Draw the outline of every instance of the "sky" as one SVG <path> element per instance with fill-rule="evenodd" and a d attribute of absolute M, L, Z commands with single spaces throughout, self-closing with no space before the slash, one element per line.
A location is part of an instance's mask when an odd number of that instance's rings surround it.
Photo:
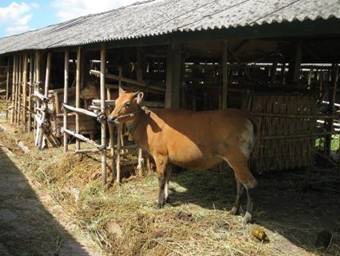
<path fill-rule="evenodd" d="M 44 0 L 35 0 L 31 1 L 21 0 L 14 1 L 8 0 L 0 0 L 0 37 L 12 35 L 39 28 L 91 13 L 96 13 L 116 8 L 136 2 L 138 0 Z"/>

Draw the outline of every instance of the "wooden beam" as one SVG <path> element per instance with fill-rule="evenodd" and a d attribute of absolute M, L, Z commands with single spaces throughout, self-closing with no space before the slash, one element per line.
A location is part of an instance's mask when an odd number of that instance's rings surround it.
<path fill-rule="evenodd" d="M 68 104 L 68 92 L 69 74 L 69 51 L 67 50 L 65 50 L 64 61 L 64 96 L 63 100 L 65 106 L 66 105 Z M 63 134 L 63 138 L 64 152 L 66 153 L 68 150 L 68 137 L 67 133 L 65 133 Z M 63 119 L 63 124 L 64 130 L 67 130 L 67 112 L 64 108 Z"/>
<path fill-rule="evenodd" d="M 227 109 L 228 90 L 228 49 L 228 44 L 225 40 L 222 44 L 222 100 L 221 104 L 223 105 L 221 107 L 223 110 Z"/>
<path fill-rule="evenodd" d="M 168 49 L 167 58 L 166 84 L 165 103 L 165 107 L 168 108 L 178 109 L 180 106 L 180 89 L 182 81 L 182 71 L 183 67 L 182 54 L 181 46 L 177 44 L 171 44 Z"/>
<path fill-rule="evenodd" d="M 101 113 L 104 114 L 105 112 L 105 85 L 106 65 L 106 56 L 107 52 L 105 47 L 102 47 L 100 53 L 100 62 L 101 60 L 100 69 L 100 95 L 101 105 L 100 103 Z M 101 166 L 103 182 L 105 185 L 107 181 L 106 160 L 106 151 L 107 150 L 102 150 L 101 155 Z M 107 148 L 106 147 L 106 122 L 102 122 L 101 125 L 101 145 L 103 149 Z"/>
<path fill-rule="evenodd" d="M 77 52 L 76 72 L 76 85 L 75 89 L 76 91 L 75 95 L 76 107 L 79 108 L 80 108 L 80 99 L 81 73 L 80 74 L 81 68 L 81 47 L 78 47 Z M 79 133 L 80 127 L 79 121 L 80 121 L 78 112 L 76 114 L 75 122 L 76 133 Z M 80 150 L 80 142 L 77 138 L 76 143 L 76 150 Z"/>

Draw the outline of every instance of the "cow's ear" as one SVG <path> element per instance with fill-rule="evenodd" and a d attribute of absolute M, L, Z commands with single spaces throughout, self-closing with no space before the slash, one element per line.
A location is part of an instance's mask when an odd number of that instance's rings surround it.
<path fill-rule="evenodd" d="M 139 104 L 143 101 L 144 93 L 142 92 L 137 92 L 135 97 L 137 105 L 138 104 Z"/>

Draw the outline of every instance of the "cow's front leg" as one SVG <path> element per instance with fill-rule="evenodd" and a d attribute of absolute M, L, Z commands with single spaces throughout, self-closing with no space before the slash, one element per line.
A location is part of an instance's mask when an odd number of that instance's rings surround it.
<path fill-rule="evenodd" d="M 166 194 L 167 194 L 165 190 L 167 182 L 167 171 L 166 173 L 167 165 L 167 158 L 163 156 L 156 156 L 155 159 L 159 184 L 159 191 L 157 207 L 161 209 L 164 205 L 166 200 Z"/>

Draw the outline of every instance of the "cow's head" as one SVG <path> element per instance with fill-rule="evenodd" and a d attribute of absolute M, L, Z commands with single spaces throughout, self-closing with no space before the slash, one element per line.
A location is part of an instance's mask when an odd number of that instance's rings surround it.
<path fill-rule="evenodd" d="M 115 101 L 115 105 L 114 109 L 109 116 L 108 119 L 109 122 L 122 123 L 129 121 L 131 121 L 134 117 L 136 113 L 140 111 L 140 104 L 142 101 L 144 96 L 143 92 L 130 92 L 124 91 L 120 86 L 119 88 L 119 93 L 118 97 Z"/>

